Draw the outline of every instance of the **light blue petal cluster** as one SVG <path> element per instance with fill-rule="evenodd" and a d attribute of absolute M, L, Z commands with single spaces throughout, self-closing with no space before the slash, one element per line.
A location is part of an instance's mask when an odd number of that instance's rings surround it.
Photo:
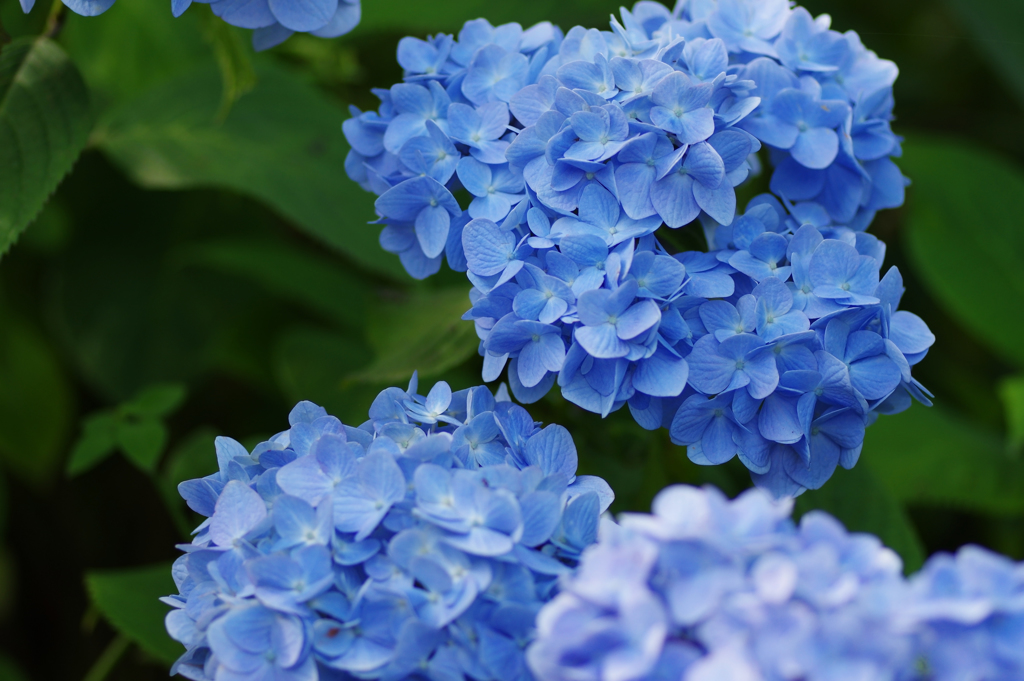
<path fill-rule="evenodd" d="M 231 25 L 254 30 L 252 39 L 253 47 L 258 51 L 268 49 L 279 44 L 296 32 L 304 32 L 321 38 L 334 38 L 346 34 L 355 28 L 361 17 L 361 0 L 194 0 L 210 5 L 213 13 Z M 111 7 L 117 0 L 62 0 L 69 9 L 83 16 L 95 16 L 101 14 Z M 193 0 L 170 0 L 173 17 L 178 17 L 192 5 Z M 27 14 L 33 7 L 36 0 L 20 0 L 23 11 Z"/>
<path fill-rule="evenodd" d="M 375 398 L 366 424 L 349 427 L 310 402 L 300 402 L 289 415 L 290 428 L 249 451 L 229 437 L 216 439 L 219 472 L 178 486 L 191 509 L 207 517 L 172 569 L 180 593 L 162 600 L 175 608 L 165 618 L 169 634 L 188 648 L 171 671 L 201 681 L 315 681 L 319 679 L 426 679 L 442 681 L 528 678 L 523 650 L 532 638 L 536 611 L 556 592 L 557 578 L 575 566 L 582 551 L 596 540 L 599 518 L 614 498 L 608 484 L 598 477 L 576 475 L 577 455 L 570 433 L 556 424 L 543 428 L 500 390 L 497 398 L 483 386 L 453 393 L 445 382 L 438 383 L 424 396 L 418 395 L 415 376 L 408 389 L 389 388 Z"/>
<path fill-rule="evenodd" d="M 976 546 L 965 546 L 954 555 L 938 554 L 910 581 L 912 600 L 905 613 L 915 634 L 916 649 L 922 662 L 922 677 L 939 681 L 952 681 L 958 679 L 984 679 L 988 681 L 1007 681 L 1024 678 L 1024 563 L 1017 563 Z"/>
<path fill-rule="evenodd" d="M 652 514 L 623 514 L 618 525 L 604 521 L 599 542 L 585 551 L 576 572 L 562 579 L 562 591 L 539 611 L 536 638 L 527 651 L 528 663 L 538 681 L 715 681 L 782 681 L 787 679 L 901 681 L 1005 680 L 1022 678 L 1024 667 L 1024 567 L 976 547 L 966 547 L 955 556 L 936 556 L 909 582 L 902 576 L 900 559 L 871 535 L 848 534 L 834 518 L 817 511 L 806 514 L 797 526 L 789 520 L 791 503 L 774 503 L 759 491 L 749 491 L 731 502 L 713 488 L 668 487 L 655 498 Z"/>
<path fill-rule="evenodd" d="M 484 380 L 495 380 L 506 365 L 513 394 L 524 403 L 538 400 L 557 382 L 565 399 L 604 416 L 626 404 L 639 424 L 648 429 L 666 427 L 695 463 L 716 466 L 738 456 L 758 484 L 779 498 L 822 486 L 839 464 L 850 469 L 859 457 L 866 427 L 878 416 L 906 410 L 913 397 L 929 405 L 928 392 L 911 376 L 911 367 L 922 359 L 935 340 L 923 320 L 898 308 L 904 287 L 897 268 L 880 275 L 885 246 L 872 235 L 829 224 L 825 215 L 794 206 L 795 216 L 768 194 L 754 199 L 731 226 L 708 226 L 707 239 L 715 250 L 670 255 L 652 234 L 611 244 L 597 235 L 594 224 L 604 224 L 617 206 L 603 187 L 588 187 L 582 194 L 580 216 L 549 223 L 532 207 L 528 234 L 508 232 L 487 220 L 472 220 L 462 233 L 474 289 L 468 318 L 475 321 L 484 360 Z"/>
<path fill-rule="evenodd" d="M 731 225 L 736 209 L 735 189 L 757 166 L 752 154 L 767 145 L 773 166 L 771 190 L 803 214 L 825 214 L 829 222 L 864 230 L 877 210 L 902 204 L 905 180 L 890 158 L 900 154 L 899 141 L 890 128 L 896 67 L 866 49 L 855 34 L 830 31 L 828 16 L 814 17 L 784 0 L 729 0 L 717 3 L 680 1 L 673 12 L 656 2 L 640 2 L 611 21 L 610 32 L 576 26 L 566 33 L 546 22 L 525 30 L 517 23 L 494 27 L 482 19 L 467 22 L 457 37 L 403 38 L 397 51 L 405 82 L 376 92 L 382 102 L 378 112 L 354 112 L 343 128 L 352 148 L 346 168 L 351 178 L 381 197 L 375 205 L 383 223 L 382 247 L 399 255 L 410 274 L 420 279 L 437 271 L 445 254 L 453 270 L 467 269 L 461 232 L 470 219 L 486 219 L 512 234 L 542 221 L 574 220 L 611 247 L 667 226 L 677 228 L 699 218 Z M 502 245 L 497 255 L 521 260 L 522 238 Z M 472 196 L 464 212 L 452 195 L 463 188 Z"/>
<path fill-rule="evenodd" d="M 198 2 L 209 2 L 214 14 L 230 24 L 243 28 L 254 29 L 252 40 L 253 46 L 257 51 L 266 50 L 279 44 L 296 32 L 302 32 L 323 38 L 335 38 L 348 33 L 358 25 L 361 17 L 360 0 L 243 0 L 194 0 Z M 175 17 L 180 16 L 191 4 L 193 0 L 172 0 L 172 12 Z"/>
<path fill-rule="evenodd" d="M 921 318 L 897 309 L 903 286 L 898 270 L 880 276 L 885 245 L 863 232 L 877 209 L 901 205 L 905 180 L 890 159 L 901 152 L 890 126 L 895 65 L 864 49 L 855 33 L 840 34 L 784 0 L 726 0 L 716 3 L 680 2 L 673 12 L 654 2 L 641 2 L 611 21 L 611 32 L 575 27 L 565 34 L 546 22 L 524 31 L 517 23 L 494 27 L 483 20 L 469 21 L 457 37 L 404 38 L 397 51 L 406 81 L 379 93 L 379 112 L 354 112 L 343 128 L 353 148 L 346 163 L 349 175 L 378 197 L 382 244 L 418 279 L 438 271 L 444 257 L 474 283 L 467 319 L 475 321 L 487 382 L 506 371 L 515 398 L 530 404 L 557 384 L 566 399 L 603 416 L 626 405 L 644 428 L 668 427 L 697 464 L 720 464 L 738 455 L 759 485 L 782 497 L 822 486 L 838 465 L 855 465 L 867 426 L 878 413 L 895 413 L 928 396 L 909 371 L 935 340 Z M 735 188 L 756 169 L 762 144 L 771 152 L 773 193 L 757 197 L 737 216 Z M 657 237 L 662 226 L 679 227 L 700 218 L 711 252 L 670 253 Z M 464 211 L 454 196 L 463 189 L 472 197 Z"/>

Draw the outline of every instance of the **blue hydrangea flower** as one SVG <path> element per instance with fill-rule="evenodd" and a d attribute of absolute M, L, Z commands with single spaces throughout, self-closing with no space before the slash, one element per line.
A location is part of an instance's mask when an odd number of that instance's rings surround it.
<path fill-rule="evenodd" d="M 680 227 L 702 216 L 727 226 L 736 218 L 735 188 L 760 166 L 752 155 L 765 146 L 773 168 L 772 191 L 800 211 L 826 214 L 826 223 L 864 230 L 877 210 L 901 205 L 905 180 L 890 159 L 900 154 L 899 141 L 890 128 L 896 67 L 866 49 L 855 34 L 831 31 L 828 16 L 813 18 L 806 10 L 778 1 L 731 0 L 727 2 L 678 3 L 674 11 L 647 1 L 611 20 L 610 32 L 576 26 L 566 33 L 546 22 L 524 30 L 518 23 L 494 27 L 482 19 L 467 22 L 460 34 L 402 39 L 397 53 L 406 81 L 392 88 L 377 112 L 359 112 L 344 126 L 352 151 L 346 167 L 351 178 L 378 195 L 426 174 L 452 191 L 466 187 L 473 196 L 471 216 L 490 219 L 510 229 L 523 226 L 533 208 L 551 221 L 582 216 L 586 189 L 603 187 L 630 220 L 654 219 L 654 226 Z M 471 164 L 456 178 L 448 172 L 456 160 L 469 157 L 494 169 L 500 180 Z M 416 277 L 428 276 L 436 267 L 410 267 Z M 448 260 L 462 268 L 455 243 Z M 379 210 L 387 225 L 403 221 Z M 436 248 L 423 252 L 426 259 L 439 257 Z M 404 255 L 403 262 L 419 262 L 415 256 Z M 389 251 L 405 253 L 389 242 Z"/>
<path fill-rule="evenodd" d="M 1024 594 L 1024 566 L 977 546 L 965 546 L 954 555 L 936 553 L 910 581 L 911 603 L 903 614 L 907 621 L 905 625 L 914 633 L 918 663 L 923 678 L 945 681 L 968 678 L 1006 680 L 1024 677 Z"/>
<path fill-rule="evenodd" d="M 750 469 L 756 484 L 781 497 L 820 487 L 839 465 L 852 468 L 859 456 L 865 427 L 878 415 L 906 410 L 912 397 L 928 404 L 928 394 L 911 375 L 911 367 L 922 359 L 935 339 L 919 316 L 897 309 L 903 288 L 897 269 L 880 276 L 884 245 L 873 237 L 844 227 L 799 222 L 817 218 L 811 211 L 788 210 L 769 196 L 756 197 L 732 226 L 708 224 L 706 233 L 712 252 L 669 255 L 653 233 L 619 242 L 607 231 L 614 220 L 625 230 L 637 228 L 647 219 L 612 218 L 611 192 L 595 184 L 584 191 L 579 215 L 550 221 L 538 210 L 518 229 L 474 219 L 462 233 L 470 278 L 475 285 L 468 317 L 476 322 L 487 380 L 494 380 L 507 365 L 513 394 L 526 403 L 539 399 L 556 382 L 565 398 L 602 416 L 626 405 L 644 428 L 669 427 L 674 443 L 687 446 L 690 459 L 702 465 L 720 464 L 736 456 Z M 594 217 L 597 205 L 608 207 L 604 217 Z"/>
<path fill-rule="evenodd" d="M 537 638 L 529 647 L 526 658 L 539 681 L 591 680 L 848 678 L 893 679 L 903 670 L 912 668 L 912 646 L 896 616 L 907 597 L 899 558 L 872 536 L 849 534 L 832 518 L 820 512 L 807 513 L 797 527 L 789 519 L 790 503 L 775 504 L 760 492 L 750 490 L 731 502 L 713 488 L 674 486 L 663 490 L 655 499 L 652 514 L 623 514 L 617 524 L 605 522 L 599 542 L 585 551 L 577 571 L 561 579 L 562 590 L 537 616 Z"/>
<path fill-rule="evenodd" d="M 444 256 L 472 282 L 470 318 L 481 340 L 485 381 L 507 373 L 512 393 L 525 404 L 539 399 L 556 384 L 566 399 L 603 416 L 626 405 L 644 428 L 667 427 L 696 463 L 715 465 L 738 455 L 759 485 L 782 497 L 822 485 L 838 465 L 855 465 L 866 427 L 878 414 L 894 414 L 928 395 L 910 374 L 935 339 L 919 317 L 897 308 L 903 285 L 895 269 L 883 277 L 884 244 L 863 233 L 876 210 L 901 204 L 905 180 L 890 160 L 900 149 L 890 127 L 896 67 L 866 50 L 854 33 L 838 34 L 828 23 L 782 1 L 678 2 L 674 11 L 646 1 L 612 19 L 610 32 L 575 27 L 565 33 L 545 22 L 524 31 L 517 23 L 495 27 L 482 20 L 468 22 L 457 37 L 406 38 L 398 50 L 406 81 L 380 92 L 380 110 L 355 113 L 343 126 L 352 148 L 346 165 L 352 178 L 379 196 L 381 242 L 418 278 L 437 272 Z M 671 253 L 658 232 L 700 219 L 711 252 Z M 757 151 L 773 166 L 770 195 L 758 196 L 738 213 L 735 188 L 761 167 Z M 462 188 L 473 198 L 461 208 L 453 197 Z"/>
<path fill-rule="evenodd" d="M 290 428 L 249 451 L 230 438 L 216 439 L 219 472 L 178 486 L 191 509 L 207 517 L 172 568 L 179 594 L 162 599 L 174 608 L 165 618 L 169 634 L 188 648 L 171 671 L 201 681 L 231 679 L 299 681 L 333 678 L 404 678 L 424 674 L 433 679 L 486 678 L 528 679 L 523 649 L 533 637 L 535 612 L 557 591 L 557 577 L 575 567 L 582 551 L 596 540 L 599 517 L 614 499 L 609 486 L 600 478 L 576 475 L 577 453 L 570 434 L 561 426 L 536 424 L 524 409 L 482 387 L 454 392 L 442 381 L 421 397 L 415 377 L 407 390 L 392 387 L 379 394 L 370 409 L 368 422 L 348 427 L 311 402 L 298 403 L 289 416 Z"/>
<path fill-rule="evenodd" d="M 797 526 L 789 518 L 791 502 L 776 503 L 754 489 L 730 501 L 715 489 L 676 485 L 661 491 L 654 500 L 652 514 L 622 513 L 617 522 L 604 521 L 598 543 L 586 549 L 576 570 L 560 578 L 561 590 L 537 615 L 537 636 L 527 650 L 527 663 L 539 681 L 685 680 L 882 679 L 897 681 L 1007 680 L 1019 678 L 1024 670 L 1024 566 L 974 546 L 965 547 L 954 556 L 939 553 L 909 580 L 903 578 L 900 559 L 874 536 L 848 533 L 835 519 L 817 510 L 805 514 Z"/>
<path fill-rule="evenodd" d="M 210 4 L 213 13 L 231 25 L 254 30 L 252 38 L 253 47 L 258 51 L 268 49 L 279 44 L 296 32 L 302 32 L 324 38 L 335 38 L 350 32 L 358 25 L 361 17 L 361 0 L 253 0 L 246 2 L 238 2 L 234 0 L 195 0 Z M 116 0 L 62 0 L 68 8 L 81 16 L 98 16 L 114 5 Z M 180 17 L 190 6 L 193 0 L 171 0 L 171 11 L 174 17 Z M 34 6 L 36 0 L 20 0 L 23 12 L 28 13 Z"/>

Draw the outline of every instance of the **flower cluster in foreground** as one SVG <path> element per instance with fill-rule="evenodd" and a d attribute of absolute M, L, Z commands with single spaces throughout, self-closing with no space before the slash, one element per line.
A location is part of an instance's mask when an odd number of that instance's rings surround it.
<path fill-rule="evenodd" d="M 296 32 L 304 32 L 322 38 L 335 38 L 350 32 L 359 23 L 361 16 L 361 0 L 253 0 L 246 2 L 237 2 L 233 0 L 195 0 L 204 4 L 209 4 L 214 14 L 231 25 L 254 30 L 252 40 L 253 46 L 257 51 L 268 49 L 282 42 Z M 97 16 L 112 7 L 117 0 L 62 0 L 65 6 L 81 16 Z M 194 0 L 171 0 L 171 11 L 174 17 L 178 17 L 190 7 Z M 19 0 L 23 11 L 28 14 L 33 8 L 36 0 Z"/>
<path fill-rule="evenodd" d="M 537 620 L 537 637 L 528 650 L 528 663 L 538 681 L 777 681 L 784 679 L 910 681 L 1007 681 L 1024 678 L 1024 567 L 978 547 L 965 547 L 954 556 L 938 554 L 910 581 L 903 579 L 900 559 L 871 535 L 848 534 L 834 518 L 817 511 L 806 514 L 797 526 L 789 518 L 792 503 L 773 503 L 758 491 L 750 491 L 730 502 L 715 489 L 675 486 L 663 490 L 654 501 L 653 514 L 623 514 L 618 525 L 604 521 L 599 542 L 585 551 L 576 572 L 561 581 L 562 592 L 542 609 Z"/>
<path fill-rule="evenodd" d="M 935 339 L 919 316 L 897 309 L 903 289 L 899 271 L 882 272 L 885 244 L 863 232 L 878 209 L 901 205 L 905 180 L 891 159 L 901 151 L 890 126 L 895 65 L 866 50 L 854 33 L 840 34 L 784 0 L 734 0 L 716 3 L 679 3 L 673 12 L 654 2 L 641 2 L 611 21 L 611 32 L 575 27 L 565 34 L 551 24 L 492 26 L 484 20 L 468 21 L 457 37 L 403 38 L 397 51 L 406 81 L 379 92 L 380 111 L 358 112 L 343 125 L 352 147 L 347 163 L 348 175 L 376 194 L 383 248 L 396 253 L 413 277 L 436 273 L 444 256 L 474 284 L 467 318 L 476 324 L 487 382 L 506 372 L 513 395 L 523 403 L 537 401 L 557 383 L 565 399 L 603 416 L 626 405 L 644 428 L 667 427 L 697 464 L 720 464 L 738 455 L 758 485 L 781 497 L 820 487 L 839 465 L 852 468 L 859 456 L 865 429 L 879 413 L 901 412 L 915 397 L 928 405 L 928 392 L 911 376 L 911 366 L 923 358 Z M 772 165 L 771 193 L 757 196 L 738 215 L 735 188 L 758 168 L 761 147 Z M 701 220 L 710 252 L 670 250 L 664 230 Z M 471 197 L 464 211 L 453 194 L 462 189 Z"/>
<path fill-rule="evenodd" d="M 374 400 L 366 424 L 349 427 L 308 401 L 298 404 L 289 416 L 290 428 L 249 451 L 230 438 L 217 438 L 218 473 L 178 486 L 191 509 L 207 517 L 172 569 L 180 593 L 163 600 L 173 608 L 165 620 L 170 635 L 188 648 L 171 671 L 196 680 L 313 681 L 319 678 L 403 679 L 424 677 L 438 681 L 528 678 L 523 650 L 532 637 L 536 612 L 596 536 L 599 518 L 613 500 L 610 488 L 601 478 L 576 475 L 577 455 L 571 436 L 559 425 L 541 428 L 524 409 L 482 387 L 452 393 L 443 381 L 421 397 L 414 380 L 407 390 L 388 388 Z"/>

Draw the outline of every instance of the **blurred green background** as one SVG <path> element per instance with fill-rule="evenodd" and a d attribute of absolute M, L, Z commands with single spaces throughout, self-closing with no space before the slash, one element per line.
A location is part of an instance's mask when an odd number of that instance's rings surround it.
<path fill-rule="evenodd" d="M 420 370 L 422 386 L 442 377 L 458 389 L 478 383 L 480 365 L 473 327 L 458 319 L 468 305 L 465 276 L 445 270 L 425 283 L 414 283 L 377 244 L 371 200 L 344 173 L 345 142 L 340 129 L 348 104 L 373 107 L 369 87 L 387 87 L 402 76 L 393 56 L 401 35 L 457 30 L 467 18 L 603 26 L 616 3 L 603 0 L 520 0 L 506 4 L 473 0 L 366 0 L 363 23 L 350 35 L 328 42 L 300 34 L 266 54 L 252 55 L 247 32 L 228 27 L 199 4 L 174 21 L 167 0 L 121 0 L 100 18 L 67 17 L 55 43 L 32 43 L 58 64 L 56 103 L 75 117 L 63 149 L 52 148 L 49 185 L 19 205 L 0 203 L 0 679 L 161 679 L 180 647 L 164 635 L 158 595 L 173 590 L 167 565 L 197 519 L 174 494 L 175 483 L 214 469 L 213 435 L 225 433 L 250 445 L 286 426 L 287 411 L 299 398 L 317 401 L 350 424 L 360 423 L 375 392 Z M 887 264 L 900 267 L 908 289 L 902 306 L 924 317 L 939 340 L 914 374 L 936 393 L 936 407 L 883 418 L 869 429 L 861 464 L 798 500 L 797 509 L 827 508 L 854 529 L 878 533 L 914 570 L 926 555 L 972 542 L 1024 559 L 1024 341 L 1024 225 L 1018 209 L 1024 196 L 1024 6 L 1017 0 L 807 0 L 812 13 L 829 12 L 836 30 L 857 30 L 867 46 L 899 65 L 895 130 L 907 138 L 901 166 L 913 181 L 905 208 L 880 214 L 871 231 L 889 244 Z M 645 509 L 654 493 L 669 482 L 714 483 L 733 495 L 750 484 L 743 467 L 697 468 L 663 432 L 642 432 L 625 410 L 602 420 L 552 394 L 530 409 L 536 419 L 563 423 L 575 434 L 584 471 L 608 477 L 619 496 L 614 510 Z M 48 7 L 23 16 L 16 0 L 0 0 L 0 20 L 10 36 L 37 36 L 46 29 Z M 15 176 L 9 149 L 0 148 L 0 189 Z M 673 240 L 700 242 L 692 226 Z M 46 198 L 83 145 L 84 149 L 51 197 Z"/>

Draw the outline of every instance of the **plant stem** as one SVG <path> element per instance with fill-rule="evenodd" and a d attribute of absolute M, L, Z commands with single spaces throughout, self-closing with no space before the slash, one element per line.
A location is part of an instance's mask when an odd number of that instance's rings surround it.
<path fill-rule="evenodd" d="M 66 8 L 61 0 L 55 0 L 52 6 L 46 22 L 46 26 L 42 36 L 52 39 L 56 37 L 62 29 L 66 18 Z"/>
<path fill-rule="evenodd" d="M 82 681 L 103 681 L 109 674 L 123 655 L 130 645 L 130 641 L 122 634 L 118 634 L 111 642 L 84 677 Z"/>

